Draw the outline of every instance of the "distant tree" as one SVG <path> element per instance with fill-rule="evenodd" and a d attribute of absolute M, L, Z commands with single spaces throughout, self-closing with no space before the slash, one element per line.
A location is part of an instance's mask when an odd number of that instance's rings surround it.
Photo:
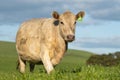
<path fill-rule="evenodd" d="M 120 52 L 116 52 L 113 54 L 117 56 L 117 58 L 120 58 Z"/>
<path fill-rule="evenodd" d="M 98 65 L 107 66 L 111 66 L 120 64 L 120 52 L 117 52 L 113 54 L 111 53 L 110 52 L 107 56 L 107 54 L 97 55 L 93 55 L 88 59 L 86 63 L 89 65 Z"/>

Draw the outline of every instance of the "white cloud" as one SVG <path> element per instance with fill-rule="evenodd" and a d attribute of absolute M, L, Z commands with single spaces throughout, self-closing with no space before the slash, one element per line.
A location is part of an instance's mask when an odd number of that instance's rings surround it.
<path fill-rule="evenodd" d="M 76 41 L 72 43 L 72 45 L 83 48 L 120 48 L 120 36 L 116 37 L 112 37 L 104 38 L 99 38 L 87 37 L 83 37 L 77 38 L 77 40 Z"/>
<path fill-rule="evenodd" d="M 120 36 L 115 36 L 117 37 L 109 37 L 105 38 L 101 37 L 102 38 L 90 37 L 81 37 L 77 38 L 77 40 L 73 41 L 75 42 L 69 43 L 69 48 L 73 49 L 84 50 L 99 54 L 106 53 L 110 53 L 118 51 L 120 51 Z"/>
<path fill-rule="evenodd" d="M 59 0 L 12 0 L 4 1 L 6 0 L 1 0 L 0 5 L 0 12 L 1 10 L 0 17 L 1 15 L 0 20 L 1 23 L 5 23 L 6 20 L 6 23 L 12 23 L 10 22 L 14 23 L 18 22 L 18 23 L 27 19 L 35 17 L 47 17 L 49 16 L 50 18 L 50 13 L 54 10 L 56 10 L 61 13 L 62 12 L 64 12 L 66 10 L 71 10 L 71 11 L 76 13 L 81 10 L 87 11 L 85 12 L 90 15 L 93 19 L 110 20 L 120 20 L 119 14 L 120 12 L 120 7 L 119 9 L 120 1 L 118 0 L 85 0 L 81 1 L 77 0 L 63 0 L 65 1 Z M 2 18 L 3 16 L 4 18 L 4 19 Z"/>

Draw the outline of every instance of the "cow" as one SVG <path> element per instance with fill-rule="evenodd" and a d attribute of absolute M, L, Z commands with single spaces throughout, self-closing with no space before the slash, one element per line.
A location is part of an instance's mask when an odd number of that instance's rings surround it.
<path fill-rule="evenodd" d="M 54 66 L 56 66 L 61 60 L 67 50 L 68 46 L 68 42 L 71 42 L 75 40 L 75 30 L 76 22 L 79 17 L 83 18 L 85 13 L 83 12 L 85 11 L 81 11 L 75 15 L 72 12 L 68 11 L 67 11 L 60 15 L 58 12 L 54 11 L 53 10 L 52 17 L 53 18 L 37 18 L 26 21 L 22 23 L 17 33 L 16 38 L 16 48 L 18 55 L 18 63 L 17 67 L 21 73 L 25 73 L 25 70 L 26 62 L 29 62 L 30 70 L 30 72 L 33 72 L 34 68 L 36 64 L 43 64 L 48 74 L 49 74 L 54 70 Z"/>

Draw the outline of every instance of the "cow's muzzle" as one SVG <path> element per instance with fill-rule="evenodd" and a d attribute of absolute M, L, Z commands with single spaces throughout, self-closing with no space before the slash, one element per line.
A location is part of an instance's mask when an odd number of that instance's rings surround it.
<path fill-rule="evenodd" d="M 73 35 L 67 35 L 67 40 L 68 42 L 72 42 L 75 38 L 75 36 Z"/>

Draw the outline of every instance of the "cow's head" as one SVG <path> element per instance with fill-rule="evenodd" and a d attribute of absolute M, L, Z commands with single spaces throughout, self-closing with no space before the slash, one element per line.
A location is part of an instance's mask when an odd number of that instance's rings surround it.
<path fill-rule="evenodd" d="M 69 11 L 64 12 L 63 14 L 59 15 L 58 12 L 54 11 L 52 14 L 53 18 L 55 18 L 54 25 L 59 26 L 61 36 L 63 37 L 65 41 L 70 42 L 72 42 L 75 38 L 75 31 L 76 21 L 80 16 L 82 19 L 85 13 L 82 11 L 78 13 L 75 15 Z"/>

